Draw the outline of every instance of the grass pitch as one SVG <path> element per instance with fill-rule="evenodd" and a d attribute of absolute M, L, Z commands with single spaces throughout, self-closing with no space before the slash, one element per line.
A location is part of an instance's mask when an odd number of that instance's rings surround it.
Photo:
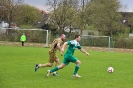
<path fill-rule="evenodd" d="M 82 54 L 79 50 L 76 50 L 75 55 L 81 62 L 81 65 L 78 73 L 83 77 L 79 78 L 73 78 L 72 75 L 75 65 L 76 64 L 71 63 L 63 69 L 58 71 L 59 75 L 58 77 L 52 76 L 52 73 L 49 78 L 45 78 L 46 73 L 48 69 L 55 67 L 41 68 L 37 70 L 39 71 L 35 72 L 34 73 L 34 68 L 36 63 L 44 63 L 48 62 L 48 57 L 49 59 L 48 52 L 48 48 L 29 47 L 11 46 L 0 46 L 0 88 L 133 88 L 133 54 L 126 53 L 110 52 L 108 52 L 88 51 L 90 54 L 90 56 L 86 56 L 83 52 Z M 111 74 L 107 72 L 107 68 L 110 66 L 114 67 L 114 73 Z M 59 52 L 58 51 L 58 55 L 61 61 L 63 60 L 63 56 L 60 56 Z"/>

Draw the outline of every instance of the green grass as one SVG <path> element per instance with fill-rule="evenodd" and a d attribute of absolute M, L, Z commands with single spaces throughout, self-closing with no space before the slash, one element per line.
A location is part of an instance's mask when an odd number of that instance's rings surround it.
<path fill-rule="evenodd" d="M 48 52 L 48 48 L 29 47 L 9 46 L 0 46 L 0 88 L 133 88 L 133 54 L 129 53 L 108 52 L 88 51 L 90 54 L 90 56 L 86 56 L 86 55 L 77 50 L 74 55 L 81 61 L 81 65 L 78 73 L 83 77 L 79 78 L 73 78 L 72 75 L 74 68 L 75 64 L 70 63 L 68 66 L 58 72 L 60 76 L 56 77 L 52 76 L 52 74 L 49 78 L 45 78 L 45 77 L 47 70 L 53 68 L 53 67 L 44 68 L 40 68 L 37 72 L 34 72 L 34 68 L 36 63 L 44 63 L 48 62 L 48 57 L 49 59 Z M 107 68 L 110 66 L 114 67 L 114 73 L 110 74 L 107 72 Z M 63 57 L 59 55 L 58 51 L 58 55 L 62 62 L 63 58 Z"/>

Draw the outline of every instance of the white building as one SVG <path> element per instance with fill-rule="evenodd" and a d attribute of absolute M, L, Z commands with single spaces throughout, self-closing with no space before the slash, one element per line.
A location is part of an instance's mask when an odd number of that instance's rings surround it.
<path fill-rule="evenodd" d="M 7 22 L 3 21 L 1 22 L 0 23 L 0 28 L 8 28 L 9 26 L 9 24 Z"/>
<path fill-rule="evenodd" d="M 9 24 L 4 21 L 0 22 L 0 34 L 6 33 L 6 30 L 9 26 Z"/>

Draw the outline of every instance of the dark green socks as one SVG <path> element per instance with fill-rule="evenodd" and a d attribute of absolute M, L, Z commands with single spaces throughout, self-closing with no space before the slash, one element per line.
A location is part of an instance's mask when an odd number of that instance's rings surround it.
<path fill-rule="evenodd" d="M 77 73 L 79 69 L 79 65 L 77 65 L 75 66 L 74 75 L 77 74 Z"/>
<path fill-rule="evenodd" d="M 51 70 L 50 69 L 50 73 L 54 72 L 60 69 L 59 68 L 58 66 L 56 67 Z"/>

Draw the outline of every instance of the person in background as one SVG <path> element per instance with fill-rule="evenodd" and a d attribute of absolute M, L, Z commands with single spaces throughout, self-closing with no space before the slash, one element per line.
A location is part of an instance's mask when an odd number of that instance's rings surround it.
<path fill-rule="evenodd" d="M 26 40 L 26 36 L 25 33 L 23 33 L 20 38 L 21 43 L 22 41 L 22 45 L 23 47 Z"/>

